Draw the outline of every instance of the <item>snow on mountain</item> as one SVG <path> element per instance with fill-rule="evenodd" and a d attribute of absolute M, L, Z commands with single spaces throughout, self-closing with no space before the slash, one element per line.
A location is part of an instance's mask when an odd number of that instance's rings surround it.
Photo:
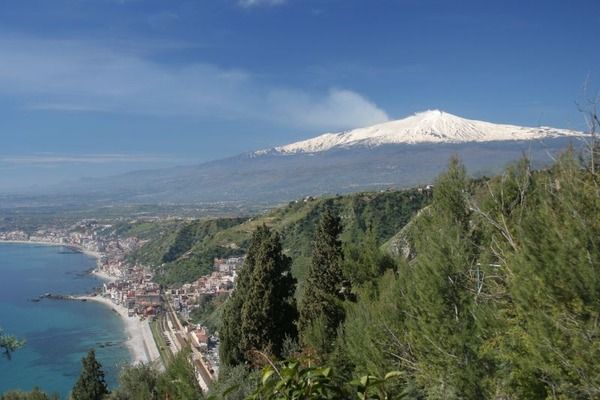
<path fill-rule="evenodd" d="M 311 153 L 320 152 L 338 148 L 347 148 L 356 146 L 369 147 L 375 147 L 388 144 L 449 143 L 483 142 L 498 141 L 523 141 L 548 138 L 569 137 L 582 136 L 581 132 L 563 129 L 557 129 L 549 127 L 526 127 L 491 123 L 482 121 L 465 119 L 439 110 L 427 110 L 399 120 L 391 121 L 364 128 L 355 129 L 339 133 L 327 133 L 314 138 L 278 147 L 268 150 L 264 150 L 254 153 L 258 155 L 273 152 L 282 154 Z"/>

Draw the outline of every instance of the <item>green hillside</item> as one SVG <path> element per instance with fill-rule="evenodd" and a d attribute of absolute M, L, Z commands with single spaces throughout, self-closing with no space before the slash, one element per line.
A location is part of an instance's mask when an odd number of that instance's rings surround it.
<path fill-rule="evenodd" d="M 132 255 L 133 259 L 156 268 L 158 281 L 166 285 L 173 285 L 194 280 L 210 271 L 214 257 L 224 257 L 244 254 L 248 246 L 251 234 L 258 225 L 266 224 L 281 234 L 285 252 L 294 260 L 293 271 L 298 280 L 302 282 L 311 252 L 314 229 L 322 209 L 326 206 L 330 206 L 340 215 L 344 228 L 342 239 L 345 244 L 358 243 L 370 225 L 380 243 L 384 243 L 397 233 L 410 219 L 419 210 L 429 202 L 429 194 L 416 189 L 400 191 L 359 193 L 351 195 L 300 200 L 250 219 L 236 218 L 225 218 L 164 224 L 160 228 L 161 234 L 148 241 L 139 251 Z"/>

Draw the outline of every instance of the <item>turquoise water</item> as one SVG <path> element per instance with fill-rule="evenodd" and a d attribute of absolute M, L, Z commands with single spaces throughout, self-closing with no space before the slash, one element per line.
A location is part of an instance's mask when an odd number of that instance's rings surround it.
<path fill-rule="evenodd" d="M 130 361 L 130 355 L 124 343 L 126 338 L 122 321 L 112 310 L 101 304 L 92 302 L 45 300 L 33 303 L 31 299 L 47 292 L 65 294 L 83 294 L 101 285 L 101 281 L 85 272 L 96 265 L 94 259 L 64 247 L 0 243 L 0 326 L 7 332 L 26 339 L 26 346 L 13 354 L 12 360 L 0 357 L 0 393 L 10 389 L 29 390 L 36 386 L 50 393 L 58 393 L 65 399 L 80 373 L 82 357 L 93 347 L 96 351 L 96 355 L 104 368 L 108 384 L 114 388 L 120 366 Z"/>

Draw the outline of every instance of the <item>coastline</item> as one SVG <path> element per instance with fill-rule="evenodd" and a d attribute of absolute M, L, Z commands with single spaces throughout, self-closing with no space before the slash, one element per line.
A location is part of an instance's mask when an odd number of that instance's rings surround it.
<path fill-rule="evenodd" d="M 106 281 L 110 283 L 115 282 L 119 279 L 118 278 L 114 276 L 101 271 L 97 268 L 94 268 L 90 273 L 100 279 Z"/>
<path fill-rule="evenodd" d="M 131 363 L 135 365 L 141 363 L 150 363 L 158 360 L 159 366 L 161 366 L 159 352 L 151 331 L 148 320 L 141 320 L 137 317 L 129 317 L 127 309 L 120 305 L 115 304 L 111 300 L 100 295 L 93 296 L 89 295 L 71 296 L 72 299 L 98 302 L 112 309 L 118 313 L 124 324 L 125 332 L 128 338 L 125 344 L 128 348 L 132 359 Z M 75 249 L 80 252 L 97 260 L 97 265 L 90 273 L 103 281 L 114 282 L 118 280 L 118 278 L 99 270 L 102 254 L 84 249 L 78 245 L 72 244 L 40 241 L 18 240 L 0 240 L 0 243 L 17 244 L 25 244 L 49 246 L 66 247 Z"/>
<path fill-rule="evenodd" d="M 48 246 L 65 247 L 75 249 L 80 252 L 94 258 L 98 260 L 102 257 L 102 254 L 82 248 L 81 246 L 75 244 L 65 243 L 61 243 L 42 241 L 18 240 L 0 240 L 0 244 L 2 243 L 15 244 L 27 244 Z"/>
<path fill-rule="evenodd" d="M 71 248 L 76 250 L 84 254 L 97 260 L 96 267 L 90 273 L 95 276 L 102 280 L 110 282 L 114 282 L 118 280 L 118 278 L 101 271 L 99 268 L 101 265 L 100 261 L 103 255 L 101 253 L 85 249 L 78 245 L 74 244 L 40 241 L 18 240 L 0 240 L 0 244 L 2 243 L 15 244 L 27 244 L 48 246 L 63 247 Z"/>
<path fill-rule="evenodd" d="M 124 324 L 126 333 L 128 337 L 126 344 L 132 356 L 132 364 L 151 363 L 157 360 L 160 364 L 160 355 L 151 331 L 148 320 L 141 320 L 137 317 L 129 317 L 127 309 L 120 305 L 114 303 L 109 299 L 99 295 L 95 296 L 74 296 L 73 299 L 79 300 L 94 301 L 103 304 L 117 312 Z"/>

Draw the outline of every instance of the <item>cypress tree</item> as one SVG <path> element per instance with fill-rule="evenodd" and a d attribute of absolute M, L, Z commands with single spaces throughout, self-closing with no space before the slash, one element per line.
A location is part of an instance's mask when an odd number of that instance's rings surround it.
<path fill-rule="evenodd" d="M 236 281 L 236 287 L 225 304 L 223 312 L 222 323 L 219 333 L 220 339 L 220 360 L 225 365 L 234 366 L 245 362 L 245 355 L 241 345 L 241 326 L 242 308 L 247 298 L 250 289 L 252 273 L 256 264 L 256 257 L 258 253 L 258 248 L 264 239 L 265 230 L 257 229 L 253 234 L 251 242 L 244 264 L 238 274 Z"/>
<path fill-rule="evenodd" d="M 236 284 L 236 288 L 227 302 L 224 309 L 222 327 L 220 332 L 221 344 L 221 361 L 226 365 L 232 366 L 242 364 L 248 361 L 248 352 L 252 350 L 261 350 L 276 356 L 280 355 L 285 337 L 295 338 L 296 334 L 294 323 L 298 315 L 293 301 L 295 281 L 290 272 L 291 259 L 284 255 L 279 236 L 264 225 L 257 228 L 253 235 L 244 265 L 240 271 Z"/>
<path fill-rule="evenodd" d="M 339 237 L 342 229 L 339 217 L 332 211 L 331 207 L 326 207 L 317 227 L 311 263 L 306 281 L 304 295 L 301 302 L 300 310 L 299 327 L 303 344 L 312 348 L 322 354 L 330 352 L 336 337 L 336 333 L 339 325 L 344 320 L 344 313 L 340 302 L 344 299 L 343 289 L 344 279 L 342 267 L 343 259 L 342 246 Z"/>
<path fill-rule="evenodd" d="M 109 393 L 105 380 L 101 364 L 96 360 L 94 350 L 90 350 L 86 356 L 82 360 L 83 369 L 76 383 L 73 388 L 71 396 L 72 400 L 100 400 Z"/>
<path fill-rule="evenodd" d="M 241 331 L 240 345 L 245 354 L 252 350 L 259 350 L 280 357 L 283 343 L 286 337 L 295 337 L 294 321 L 296 320 L 296 309 L 293 303 L 293 297 L 295 290 L 295 280 L 291 274 L 291 259 L 284 255 L 279 235 L 264 225 L 257 229 L 256 236 L 256 243 L 253 243 L 253 253 L 251 259 L 253 263 L 252 271 L 241 311 L 240 327 Z"/>

